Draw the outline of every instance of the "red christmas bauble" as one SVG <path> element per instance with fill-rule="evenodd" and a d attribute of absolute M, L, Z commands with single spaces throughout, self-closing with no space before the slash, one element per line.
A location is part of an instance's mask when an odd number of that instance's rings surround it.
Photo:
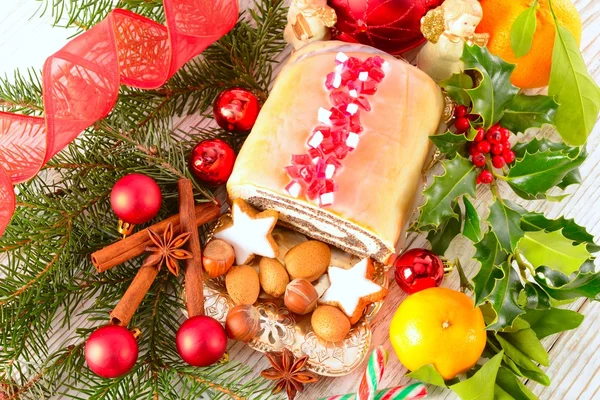
<path fill-rule="evenodd" d="M 425 41 L 420 29 L 420 20 L 428 11 L 440 5 L 444 0 L 329 0 L 329 5 L 335 9 L 337 16 L 337 22 L 336 27 L 339 32 L 335 38 L 348 42 L 357 42 L 372 46 L 392 54 L 398 54 L 417 46 Z"/>
<path fill-rule="evenodd" d="M 162 195 L 159 187 L 153 179 L 143 174 L 134 173 L 125 176 L 118 180 L 113 187 L 110 198 L 112 208 L 116 215 L 122 220 L 131 224 L 141 224 L 149 221 L 155 217 L 160 209 L 162 201 Z"/>
<path fill-rule="evenodd" d="M 86 342 L 84 351 L 87 364 L 90 369 L 97 375 L 106 378 L 113 378 L 121 376 L 129 372 L 137 360 L 138 356 L 138 344 L 132 333 L 125 327 L 114 325 L 108 325 L 99 328 L 91 334 Z"/>
<path fill-rule="evenodd" d="M 236 157 L 232 148 L 225 142 L 219 139 L 208 139 L 197 144 L 192 151 L 188 163 L 189 169 L 193 176 L 200 181 L 217 186 L 226 183 L 232 172 Z"/>
<path fill-rule="evenodd" d="M 247 132 L 251 130 L 257 118 L 260 108 L 258 100 L 254 94 L 248 90 L 237 87 L 225 90 L 219 94 L 215 101 L 213 108 L 214 118 L 220 127 L 230 132 Z"/>
<path fill-rule="evenodd" d="M 221 359 L 225 352 L 227 347 L 227 339 L 225 330 L 218 321 L 213 318 L 207 316 L 199 315 L 188 319 L 181 325 L 176 335 L 176 347 L 179 354 L 184 361 L 192 366 L 201 367 L 212 365 Z"/>
<path fill-rule="evenodd" d="M 412 249 L 402 254 L 394 263 L 395 271 L 395 278 L 399 286 L 407 293 L 412 294 L 428 288 L 439 286 L 443 280 L 444 272 L 444 264 L 438 256 L 429 250 L 425 249 Z"/>

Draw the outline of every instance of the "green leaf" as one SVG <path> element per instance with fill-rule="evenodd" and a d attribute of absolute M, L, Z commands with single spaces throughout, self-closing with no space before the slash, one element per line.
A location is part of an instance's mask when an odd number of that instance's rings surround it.
<path fill-rule="evenodd" d="M 516 57 L 519 58 L 529 53 L 533 41 L 533 37 L 537 27 L 537 15 L 538 1 L 534 1 L 536 2 L 518 16 L 513 23 L 510 34 L 511 47 Z"/>
<path fill-rule="evenodd" d="M 572 185 L 579 184 L 583 181 L 582 180 L 581 174 L 579 168 L 578 168 L 571 171 L 564 177 L 562 182 L 556 186 L 563 190 Z"/>
<path fill-rule="evenodd" d="M 550 386 L 550 380 L 546 374 L 527 356 L 505 339 L 497 334 L 496 338 L 507 356 L 515 363 L 523 376 L 546 386 Z"/>
<path fill-rule="evenodd" d="M 596 273 L 592 271 L 588 272 L 579 272 L 572 281 L 568 276 L 560 272 L 547 267 L 542 267 L 538 269 L 534 279 L 548 295 L 557 300 L 569 300 L 583 297 L 594 300 L 600 300 L 600 273 Z M 592 266 L 594 262 L 588 261 Z"/>
<path fill-rule="evenodd" d="M 526 233 L 519 243 L 518 248 L 518 252 L 523 256 L 536 268 L 542 266 L 546 266 L 559 271 L 567 275 L 577 271 L 582 264 L 592 256 L 588 251 L 585 244 L 574 245 L 572 241 L 566 238 L 561 231 L 548 232 L 542 231 L 532 231 Z"/>
<path fill-rule="evenodd" d="M 585 228 L 579 225 L 572 219 L 567 219 L 563 217 L 556 219 L 549 219 L 543 213 L 529 212 L 521 216 L 521 228 L 525 231 L 537 231 L 544 230 L 551 232 L 562 230 L 562 233 L 564 237 L 573 241 L 578 244 L 581 243 L 587 243 L 589 252 L 596 252 L 600 250 L 600 247 L 594 243 L 594 236 L 589 233 Z"/>
<path fill-rule="evenodd" d="M 481 115 L 483 122 L 483 126 L 487 129 L 503 118 L 505 106 L 510 103 L 520 90 L 511 83 L 510 78 L 515 66 L 504 61 L 500 58 L 491 54 L 485 47 L 465 45 L 462 58 L 465 64 L 465 70 L 472 70 L 477 72 L 481 77 L 478 86 L 466 90 L 472 101 L 473 107 L 472 114 Z"/>
<path fill-rule="evenodd" d="M 531 154 L 527 152 L 523 158 L 516 161 L 510 170 L 505 179 L 512 188 L 517 189 L 533 196 L 545 193 L 562 182 L 567 173 L 577 168 L 583 163 L 584 159 L 579 157 L 572 159 L 567 153 L 548 150 L 549 151 L 542 151 Z"/>
<path fill-rule="evenodd" d="M 452 390 L 463 400 L 494 400 L 494 387 L 498 370 L 502 361 L 503 353 L 502 351 L 485 363 L 474 375 L 467 379 L 448 387 Z"/>
<path fill-rule="evenodd" d="M 515 153 L 517 159 L 523 158 L 527 152 L 531 154 L 543 151 L 554 151 L 566 153 L 572 158 L 575 158 L 583 152 L 584 152 L 584 148 L 580 147 L 574 147 L 566 145 L 564 142 L 557 142 L 544 138 L 541 139 L 535 138 L 527 142 L 518 142 L 511 148 Z"/>
<path fill-rule="evenodd" d="M 453 101 L 460 105 L 470 106 L 471 101 L 469 96 L 466 92 L 466 89 L 470 89 L 473 88 L 473 81 L 471 77 L 463 73 L 455 74 L 447 80 L 440 82 L 440 86 L 445 89 L 448 94 Z"/>
<path fill-rule="evenodd" d="M 490 213 L 487 220 L 489 222 L 491 229 L 495 232 L 498 239 L 504 250 L 511 252 L 515 250 L 520 239 L 523 237 L 524 233 L 520 226 L 521 218 L 521 214 L 510 207 L 508 202 L 503 202 L 500 200 L 496 200 L 490 207 Z"/>
<path fill-rule="evenodd" d="M 425 383 L 430 384 L 441 387 L 447 387 L 445 382 L 443 378 L 432 364 L 427 364 L 418 369 L 405 375 L 407 376 Z"/>
<path fill-rule="evenodd" d="M 516 332 L 506 333 L 498 333 L 499 336 L 513 345 L 518 350 L 531 359 L 545 366 L 549 366 L 549 358 L 548 354 L 538 338 L 534 330 L 530 328 L 526 329 L 523 329 Z"/>
<path fill-rule="evenodd" d="M 518 400 L 538 400 L 538 398 L 522 383 L 520 379 L 516 377 L 514 373 L 513 373 L 505 367 L 501 366 L 498 371 L 496 379 L 496 385 L 500 387 L 503 391 L 509 395 L 511 399 Z"/>
<path fill-rule="evenodd" d="M 519 294 L 523 288 L 518 274 L 512 266 L 508 262 L 504 262 L 500 267 L 504 275 L 500 278 L 495 280 L 495 285 L 493 290 L 488 299 L 496 313 L 496 318 L 493 324 L 487 327 L 487 329 L 496 331 L 511 326 L 516 318 L 525 312 L 520 306 L 518 302 L 518 298 Z"/>
<path fill-rule="evenodd" d="M 554 334 L 577 328 L 583 321 L 584 317 L 583 315 L 574 311 L 556 308 L 552 308 L 547 310 L 537 310 L 533 309 L 527 310 L 525 314 L 520 317 L 528 322 L 538 338 L 541 339 Z"/>
<path fill-rule="evenodd" d="M 454 208 L 454 212 L 457 214 L 458 218 L 451 218 L 441 223 L 437 230 L 433 230 L 429 232 L 427 239 L 431 244 L 433 253 L 443 255 L 446 251 L 455 237 L 460 234 L 462 221 L 460 207 L 457 202 Z"/>
<path fill-rule="evenodd" d="M 563 139 L 569 144 L 579 146 L 585 143 L 596 122 L 600 105 L 600 89 L 588 72 L 577 43 L 574 37 L 568 30 L 557 24 L 556 29 L 556 37 L 553 50 L 551 73 L 549 85 L 549 95 L 554 97 L 560 105 L 556 115 L 556 127 Z"/>
<path fill-rule="evenodd" d="M 501 125 L 514 133 L 525 132 L 528 128 L 541 127 L 545 124 L 554 125 L 558 105 L 552 97 L 540 95 L 531 96 L 523 94 L 519 94 L 510 101 L 507 105 L 504 111 L 504 115 L 501 121 Z"/>
<path fill-rule="evenodd" d="M 429 137 L 431 141 L 435 144 L 438 149 L 449 158 L 453 158 L 458 153 L 464 153 L 466 146 L 467 141 L 465 135 L 458 135 L 448 131 L 441 135 L 434 135 Z"/>
<path fill-rule="evenodd" d="M 442 162 L 445 172 L 443 175 L 435 177 L 433 183 L 423 192 L 426 202 L 421 208 L 421 213 L 416 226 L 421 227 L 430 226 L 437 227 L 445 220 L 449 218 L 456 218 L 457 214 L 453 211 L 452 206 L 453 202 L 461 195 L 468 194 L 475 196 L 477 172 L 475 166 L 468 160 L 458 155 L 453 160 L 446 160 Z"/>
<path fill-rule="evenodd" d="M 524 293 L 526 297 L 526 302 L 525 309 L 549 309 L 551 306 L 550 298 L 548 294 L 540 287 L 536 283 L 526 282 L 524 286 Z"/>
<path fill-rule="evenodd" d="M 467 196 L 463 196 L 463 200 L 465 208 L 465 221 L 463 231 L 463 235 L 472 241 L 476 243 L 481 241 L 483 237 L 481 229 L 481 221 L 480 217 L 475 208 Z"/>
<path fill-rule="evenodd" d="M 476 305 L 482 304 L 492 291 L 495 285 L 495 280 L 502 277 L 502 272 L 496 266 L 502 264 L 507 258 L 507 254 L 502 250 L 496 235 L 492 231 L 488 231 L 484 237 L 479 243 L 475 244 L 476 252 L 474 258 L 481 262 L 481 267 L 473 279 L 475 300 Z"/>

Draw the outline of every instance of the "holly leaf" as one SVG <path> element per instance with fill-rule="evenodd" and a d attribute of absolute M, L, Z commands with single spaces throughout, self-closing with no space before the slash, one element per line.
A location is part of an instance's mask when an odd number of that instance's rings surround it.
<path fill-rule="evenodd" d="M 454 211 L 458 217 L 448 219 L 441 223 L 438 229 L 430 231 L 427 237 L 427 239 L 431 244 L 433 252 L 437 254 L 444 254 L 455 237 L 460 233 L 462 222 L 460 206 L 456 203 L 454 207 Z"/>
<path fill-rule="evenodd" d="M 436 135 L 430 136 L 430 140 L 435 144 L 437 148 L 449 158 L 454 158 L 457 153 L 463 153 L 465 149 L 467 141 L 465 135 L 458 135 L 448 131 L 441 135 Z"/>
<path fill-rule="evenodd" d="M 578 184 L 582 183 L 582 179 L 581 174 L 579 168 L 578 168 L 569 172 L 557 186 L 558 187 L 563 190 L 572 185 Z"/>
<path fill-rule="evenodd" d="M 517 159 L 520 159 L 524 157 L 526 153 L 534 154 L 534 153 L 546 151 L 553 151 L 567 153 L 570 158 L 575 158 L 582 153 L 586 154 L 584 148 L 568 146 L 563 142 L 555 142 L 545 138 L 541 139 L 535 138 L 528 142 L 520 142 L 515 144 L 512 149 L 515 153 Z"/>
<path fill-rule="evenodd" d="M 548 150 L 549 151 L 540 151 L 533 154 L 526 152 L 524 157 L 516 161 L 504 179 L 513 188 L 534 196 L 545 193 L 552 188 L 560 184 L 568 173 L 577 168 L 583 163 L 584 159 L 579 157 L 572 159 L 568 154 L 564 152 Z"/>
<path fill-rule="evenodd" d="M 432 364 L 427 364 L 416 370 L 405 375 L 409 377 L 425 383 L 430 384 L 441 387 L 447 387 L 445 382 L 443 378 Z"/>
<path fill-rule="evenodd" d="M 515 66 L 504 61 L 500 58 L 491 54 L 485 47 L 465 45 L 462 58 L 464 62 L 466 71 L 471 70 L 480 75 L 479 83 L 474 88 L 465 90 L 471 99 L 473 106 L 472 113 L 482 116 L 483 122 L 483 126 L 487 129 L 502 119 L 506 105 L 510 103 L 520 90 L 511 83 L 510 78 Z"/>
<path fill-rule="evenodd" d="M 501 351 L 489 360 L 473 375 L 469 378 L 465 380 L 448 387 L 452 390 L 463 400 L 494 400 L 494 387 L 497 375 L 504 353 Z"/>
<path fill-rule="evenodd" d="M 596 245 L 594 241 L 594 236 L 589 233 L 586 228 L 579 225 L 572 219 L 568 219 L 564 217 L 556 219 L 549 219 L 543 213 L 529 212 L 521 216 L 521 228 L 525 231 L 538 231 L 543 230 L 551 232 L 562 230 L 562 233 L 564 237 L 571 240 L 577 244 L 586 243 L 588 250 L 593 253 L 599 251 L 600 251 L 600 246 Z"/>
<path fill-rule="evenodd" d="M 593 300 L 600 300 L 600 274 L 593 271 L 594 266 L 592 261 L 585 262 L 590 264 L 590 270 L 586 272 L 580 271 L 572 281 L 568 276 L 559 271 L 546 267 L 542 267 L 538 269 L 534 279 L 546 293 L 554 299 L 559 300 L 570 300 L 584 297 Z"/>
<path fill-rule="evenodd" d="M 508 399 L 515 400 L 538 400 L 538 398 L 516 377 L 514 373 L 502 366 L 501 366 L 498 371 L 496 379 L 496 385 L 499 387 L 509 396 Z"/>
<path fill-rule="evenodd" d="M 510 34 L 511 47 L 516 57 L 519 58 L 529 53 L 533 41 L 533 37 L 537 27 L 537 17 L 538 1 L 536 0 L 535 3 L 528 8 L 517 17 L 513 23 Z"/>
<path fill-rule="evenodd" d="M 502 126 L 515 133 L 524 132 L 530 128 L 541 127 L 545 124 L 554 125 L 558 105 L 551 96 L 540 95 L 530 96 L 522 94 L 518 94 L 506 106 L 503 117 L 500 122 Z"/>
<path fill-rule="evenodd" d="M 496 331 L 511 326 L 517 317 L 525 312 L 519 304 L 518 300 L 519 294 L 523 288 L 518 274 L 512 266 L 508 262 L 504 262 L 500 267 L 503 274 L 501 278 L 495 280 L 495 286 L 488 298 L 496 314 L 496 318 L 493 324 L 485 329 Z"/>
<path fill-rule="evenodd" d="M 596 122 L 600 106 L 600 89 L 588 72 L 585 63 L 579 50 L 579 46 L 571 33 L 556 22 L 556 37 L 553 50 L 551 73 L 548 92 L 560 105 L 556 115 L 556 128 L 564 140 L 571 145 L 579 146 L 585 143 Z"/>
<path fill-rule="evenodd" d="M 533 231 L 527 232 L 519 242 L 517 250 L 530 263 L 536 268 L 542 266 L 546 266 L 568 275 L 578 270 L 585 261 L 592 257 L 588 251 L 585 244 L 574 245 L 574 242 L 566 238 L 559 230 L 551 232 L 541 231 Z"/>
<path fill-rule="evenodd" d="M 496 200 L 490 207 L 490 213 L 487 220 L 495 233 L 503 249 L 509 252 L 513 252 L 516 248 L 519 240 L 523 237 L 524 233 L 520 226 L 521 220 L 521 214 L 509 206 L 509 202 L 504 202 L 500 200 Z"/>
<path fill-rule="evenodd" d="M 463 231 L 463 235 L 472 241 L 476 243 L 481 241 L 483 237 L 481 229 L 481 221 L 480 217 L 475 208 L 467 196 L 463 196 L 463 200 L 465 208 L 465 221 Z"/>
<path fill-rule="evenodd" d="M 530 309 L 521 317 L 530 324 L 530 326 L 540 340 L 548 336 L 558 333 L 577 328 L 583 321 L 584 317 L 582 314 L 574 311 L 556 308 L 551 308 L 547 310 L 540 310 Z"/>
<path fill-rule="evenodd" d="M 481 241 L 475 245 L 476 251 L 474 258 L 480 262 L 481 266 L 479 270 L 473 279 L 475 300 L 475 305 L 481 305 L 493 290 L 495 285 L 496 279 L 502 278 L 502 272 L 496 266 L 502 264 L 507 258 L 507 254 L 503 251 L 495 233 L 489 230 Z"/>
<path fill-rule="evenodd" d="M 421 212 L 417 224 L 417 228 L 431 226 L 436 228 L 445 220 L 451 218 L 457 218 L 457 214 L 453 211 L 452 206 L 453 202 L 460 196 L 467 194 L 475 197 L 477 168 L 468 160 L 458 155 L 454 159 L 442 161 L 442 164 L 445 171 L 443 175 L 434 177 L 433 183 L 423 192 L 426 202 L 421 208 Z"/>
<path fill-rule="evenodd" d="M 524 286 L 524 293 L 526 301 L 525 306 L 526 309 L 547 309 L 551 308 L 551 304 L 549 295 L 541 288 L 537 284 L 529 282 L 526 282 Z"/>
<path fill-rule="evenodd" d="M 444 88 L 452 100 L 460 105 L 470 106 L 471 102 L 469 95 L 466 93 L 466 89 L 470 89 L 473 88 L 473 81 L 471 77 L 463 73 L 455 74 L 447 80 L 442 81 L 439 85 Z"/>

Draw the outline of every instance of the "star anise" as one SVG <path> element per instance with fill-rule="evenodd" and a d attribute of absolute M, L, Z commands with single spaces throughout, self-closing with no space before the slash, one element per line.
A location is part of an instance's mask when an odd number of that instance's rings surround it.
<path fill-rule="evenodd" d="M 263 371 L 260 373 L 264 378 L 277 381 L 273 390 L 273 394 L 277 394 L 285 388 L 289 400 L 293 400 L 298 392 L 304 391 L 304 384 L 316 382 L 318 381 L 317 375 L 313 372 L 305 371 L 304 368 L 309 357 L 306 355 L 296 359 L 292 352 L 285 347 L 282 352 L 270 352 L 265 354 L 273 367 Z"/>
<path fill-rule="evenodd" d="M 148 234 L 154 245 L 146 247 L 146 251 L 151 253 L 144 262 L 143 266 L 152 266 L 156 265 L 159 270 L 165 264 L 170 272 L 177 276 L 179 273 L 179 260 L 189 259 L 193 257 L 191 253 L 180 248 L 188 241 L 191 233 L 187 232 L 174 237 L 173 228 L 170 222 L 163 233 L 162 237 L 151 229 L 148 229 Z"/>

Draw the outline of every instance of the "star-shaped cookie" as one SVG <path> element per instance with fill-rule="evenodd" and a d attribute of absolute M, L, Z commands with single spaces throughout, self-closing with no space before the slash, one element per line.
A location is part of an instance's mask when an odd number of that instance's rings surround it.
<path fill-rule="evenodd" d="M 278 212 L 270 210 L 259 212 L 257 211 L 240 198 L 233 201 L 232 210 L 232 215 L 231 222 L 215 232 L 214 237 L 223 240 L 232 246 L 235 253 L 236 265 L 243 265 L 249 263 L 255 255 L 273 258 L 278 257 L 278 247 L 271 234 L 278 220 Z"/>
<path fill-rule="evenodd" d="M 377 284 L 371 280 L 374 273 L 374 266 L 372 260 L 367 258 L 361 261 L 349 269 L 345 269 L 333 266 L 329 266 L 328 273 L 331 285 L 319 300 L 319 303 L 331 305 L 339 308 L 349 317 L 351 324 L 355 324 L 363 314 L 364 308 L 369 304 L 383 299 L 387 293 L 387 289 Z"/>

